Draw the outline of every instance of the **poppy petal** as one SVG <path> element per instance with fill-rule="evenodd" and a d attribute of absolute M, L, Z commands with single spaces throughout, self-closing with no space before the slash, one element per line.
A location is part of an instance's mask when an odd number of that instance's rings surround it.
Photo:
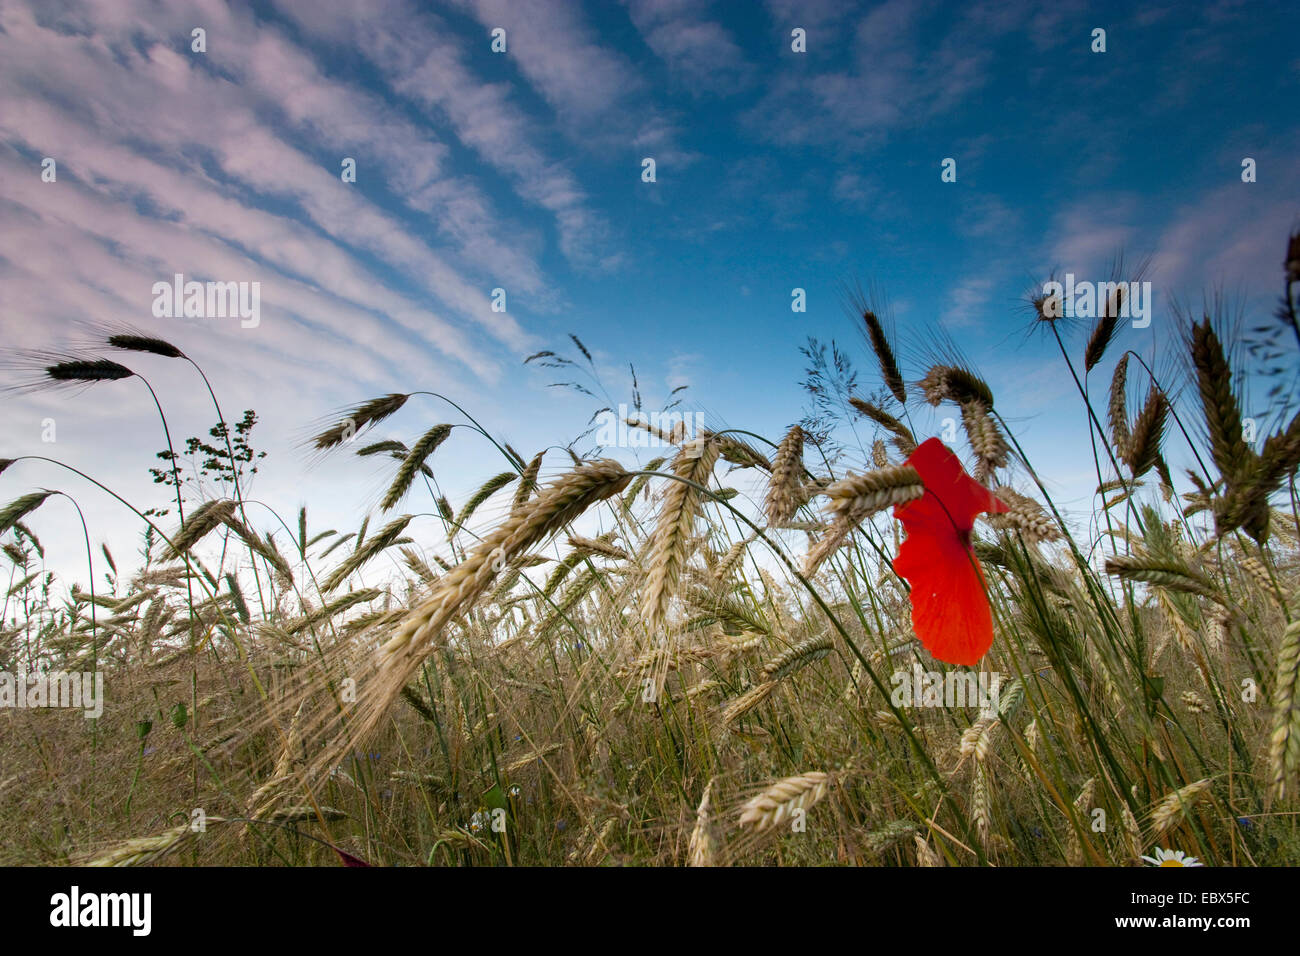
<path fill-rule="evenodd" d="M 955 665 L 972 665 L 978 662 L 990 648 L 993 640 L 992 618 L 984 587 L 983 575 L 978 562 L 955 535 L 931 535 L 910 530 L 894 563 L 895 570 L 911 583 L 912 623 L 917 637 L 936 659 Z"/>
<path fill-rule="evenodd" d="M 354 868 L 371 868 L 373 865 L 338 848 L 331 845 L 331 849 L 333 849 L 340 858 L 345 867 Z"/>
<path fill-rule="evenodd" d="M 1009 510 L 991 491 L 968 476 L 957 457 L 938 438 L 930 438 L 915 449 L 905 462 L 917 470 L 928 494 L 924 498 L 896 508 L 895 515 L 906 524 L 907 512 L 934 496 L 942 506 L 938 509 L 949 518 L 948 524 L 957 530 L 968 532 L 973 529 L 975 517 L 982 512 L 1000 513 Z M 934 507 L 936 502 L 931 501 L 929 506 Z"/>
<path fill-rule="evenodd" d="M 984 511 L 1005 512 L 1008 507 L 986 488 L 968 477 L 955 455 L 935 437 L 921 444 L 906 461 L 918 471 L 926 490 L 923 497 L 896 507 L 894 513 L 907 534 L 893 566 L 911 584 L 912 620 L 916 635 L 935 658 L 952 664 L 973 665 L 990 649 L 993 640 L 992 621 L 982 570 L 969 545 L 975 516 Z"/>

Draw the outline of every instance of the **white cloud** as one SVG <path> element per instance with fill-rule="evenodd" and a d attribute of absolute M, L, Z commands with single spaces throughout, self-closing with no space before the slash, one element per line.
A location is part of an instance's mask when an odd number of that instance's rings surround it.
<path fill-rule="evenodd" d="M 377 68 L 392 91 L 421 110 L 432 121 L 448 123 L 458 139 L 508 180 L 522 200 L 546 210 L 554 217 L 562 254 L 579 266 L 606 268 L 617 262 L 617 254 L 609 247 L 608 225 L 587 206 L 587 194 L 573 174 L 538 145 L 544 134 L 515 102 L 509 84 L 501 76 L 489 83 L 476 79 L 467 67 L 464 43 L 452 38 L 439 19 L 400 0 L 390 0 L 380 9 L 333 8 L 328 16 L 318 16 L 315 8 L 292 7 L 285 11 L 306 34 L 337 49 L 359 51 Z M 529 27 L 508 31 L 510 56 L 530 57 Z"/>
<path fill-rule="evenodd" d="M 739 90 L 749 79 L 751 68 L 734 40 L 721 24 L 702 18 L 700 4 L 684 0 L 627 0 L 631 17 L 649 47 L 662 59 L 677 82 L 692 90 L 728 94 Z"/>
<path fill-rule="evenodd" d="M 946 327 L 953 329 L 980 325 L 979 314 L 989 304 L 989 296 L 995 285 L 993 277 L 984 273 L 963 278 L 949 293 L 949 306 L 940 320 Z"/>

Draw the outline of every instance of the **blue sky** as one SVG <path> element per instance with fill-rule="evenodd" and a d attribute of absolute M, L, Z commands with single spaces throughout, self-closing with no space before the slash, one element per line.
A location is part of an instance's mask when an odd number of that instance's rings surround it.
<path fill-rule="evenodd" d="M 270 451 L 256 491 L 287 515 L 308 502 L 315 527 L 354 527 L 386 477 L 372 462 L 339 460 L 311 469 L 289 442 L 330 410 L 387 392 L 431 388 L 452 396 L 525 454 L 574 437 L 596 406 L 521 359 L 580 336 L 616 400 L 630 397 L 629 361 L 651 406 L 678 386 L 709 422 L 778 436 L 805 413 L 800 346 L 809 334 L 847 346 L 870 392 L 875 368 L 838 294 L 843 283 L 876 283 L 887 297 L 910 378 L 922 375 L 928 346 L 947 335 L 988 381 L 1046 478 L 1083 511 L 1094 481 L 1081 410 L 1054 344 L 1026 336 L 1025 293 L 1053 270 L 1103 280 L 1116 253 L 1148 261 L 1156 296 L 1151 327 L 1124 330 L 1118 344 L 1155 357 L 1177 341 L 1171 297 L 1198 306 L 1204 294 L 1225 288 L 1250 316 L 1266 315 L 1280 291 L 1281 255 L 1300 208 L 1300 57 L 1295 3 L 853 4 L 828 0 L 751 2 L 459 0 L 437 3 L 0 3 L 0 316 L 6 347 L 52 347 L 81 339 L 79 321 L 125 321 L 177 342 L 206 368 L 229 416 L 257 408 L 259 445 Z M 145 471 L 161 442 L 143 389 L 121 382 L 78 395 L 6 395 L 0 435 L 4 455 L 56 453 L 146 504 L 162 504 Z M 262 321 L 153 318 L 151 285 L 179 271 L 189 278 L 261 282 Z M 162 392 L 175 434 L 200 434 L 214 419 L 195 379 L 172 363 L 136 362 Z M 454 498 L 501 468 L 487 447 L 462 441 L 438 476 Z M 431 403 L 414 403 L 377 433 L 410 439 L 447 415 Z M 35 486 L 68 484 L 61 474 L 27 464 L 5 476 L 6 499 Z M 97 537 L 119 542 L 135 524 L 81 487 L 94 508 Z M 41 182 L 41 158 L 57 160 L 58 182 Z M 491 312 L 491 289 L 506 289 L 508 312 Z M 793 288 L 807 290 L 807 313 L 790 311 Z M 505 28 L 507 52 L 492 53 L 490 30 Z M 342 158 L 357 160 L 357 182 L 340 180 Z M 1257 161 L 1257 182 L 1240 181 L 1244 156 Z M 941 182 L 940 162 L 956 159 L 957 182 Z M 59 423 L 55 446 L 41 442 L 43 421 Z M 791 29 L 806 30 L 806 53 L 791 51 Z M 190 49 L 193 28 L 206 30 L 206 53 Z M 643 158 L 655 159 L 656 183 L 641 181 Z M 1106 53 L 1090 51 L 1096 27 L 1106 30 Z M 1079 362 L 1085 326 L 1066 343 Z M 1094 374 L 1106 384 L 1119 348 Z"/>

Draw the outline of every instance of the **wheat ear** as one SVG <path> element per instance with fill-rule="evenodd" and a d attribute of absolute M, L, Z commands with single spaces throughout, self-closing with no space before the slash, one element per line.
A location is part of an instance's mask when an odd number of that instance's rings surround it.
<path fill-rule="evenodd" d="M 514 560 L 584 513 L 590 506 L 622 491 L 632 477 L 616 460 L 604 459 L 580 466 L 554 481 L 484 538 L 461 563 L 451 568 L 439 581 L 429 597 L 408 613 L 394 636 L 382 646 L 378 673 L 366 682 L 366 692 L 359 702 L 357 718 L 351 729 L 357 737 L 363 737 L 376 726 L 411 677 L 438 646 L 446 626 L 488 591 L 496 575 Z M 345 739 L 323 753 L 317 762 L 317 769 L 332 767 L 339 750 L 349 745 Z"/>
<path fill-rule="evenodd" d="M 774 828 L 798 811 L 811 809 L 827 795 L 832 784 L 832 778 L 825 772 L 814 771 L 776 781 L 743 805 L 739 818 L 739 825 L 752 827 L 757 833 Z"/>
<path fill-rule="evenodd" d="M 652 634 L 660 630 L 687 557 L 687 543 L 692 537 L 701 502 L 701 495 L 695 486 L 706 486 L 720 453 L 719 444 L 710 436 L 702 436 L 685 443 L 672 463 L 673 474 L 682 480 L 671 481 L 665 491 L 658 521 L 650 545 L 649 570 L 642 600 L 642 610 L 647 629 Z"/>
<path fill-rule="evenodd" d="M 1128 425 L 1126 391 L 1129 355 L 1126 351 L 1117 364 L 1113 374 L 1109 393 L 1108 414 L 1114 450 L 1120 458 L 1127 459 L 1130 436 Z"/>
<path fill-rule="evenodd" d="M 715 780 L 711 778 L 706 786 L 697 810 L 696 819 L 689 842 L 688 853 L 689 865 L 693 867 L 707 867 L 715 865 L 715 844 L 713 832 L 711 797 Z"/>
<path fill-rule="evenodd" d="M 1300 684 L 1300 620 L 1291 622 L 1285 632 L 1279 649 L 1273 695 L 1274 711 L 1269 753 L 1270 771 L 1270 792 L 1275 799 L 1282 800 L 1291 794 L 1296 771 L 1300 769 L 1300 707 L 1297 700 L 1297 689 Z"/>
<path fill-rule="evenodd" d="M 1155 804 L 1151 811 L 1149 822 L 1153 839 L 1160 836 L 1182 823 L 1194 805 L 1207 797 L 1210 793 L 1211 783 L 1210 778 L 1203 778 L 1172 792 Z"/>
<path fill-rule="evenodd" d="M 776 527 L 789 520 L 795 513 L 803 500 L 803 454 L 804 432 L 797 424 L 790 429 L 780 444 L 773 460 L 772 471 L 765 503 L 765 513 L 770 526 Z"/>

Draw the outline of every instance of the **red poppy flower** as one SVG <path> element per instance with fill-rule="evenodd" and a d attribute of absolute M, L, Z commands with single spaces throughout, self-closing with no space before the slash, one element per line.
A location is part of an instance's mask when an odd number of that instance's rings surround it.
<path fill-rule="evenodd" d="M 972 550 L 971 537 L 975 516 L 982 512 L 1002 513 L 1009 509 L 991 491 L 968 477 L 956 456 L 936 437 L 923 442 L 905 461 L 918 471 L 926 491 L 922 498 L 895 507 L 894 512 L 907 534 L 894 563 L 895 570 L 911 584 L 912 618 L 915 634 L 936 659 L 952 664 L 973 665 L 988 651 L 993 639 L 991 611 L 985 590 L 982 569 Z"/>

